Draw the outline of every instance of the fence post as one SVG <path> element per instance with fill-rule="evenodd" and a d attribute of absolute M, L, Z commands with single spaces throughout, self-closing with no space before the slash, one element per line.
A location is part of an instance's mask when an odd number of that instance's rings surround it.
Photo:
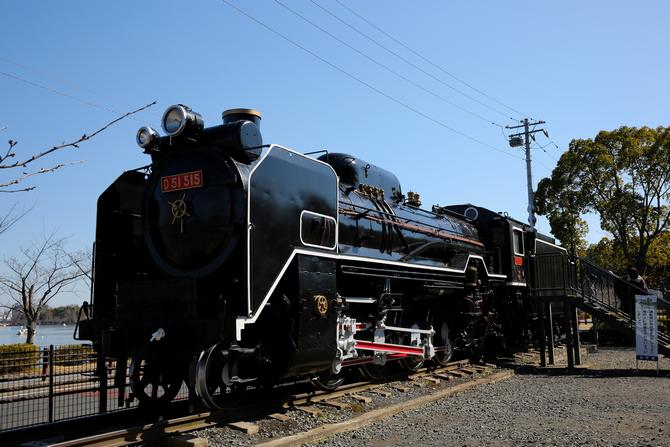
<path fill-rule="evenodd" d="M 554 329 L 553 324 L 552 305 L 551 301 L 547 301 L 545 305 L 545 312 L 547 316 L 547 323 L 548 345 L 548 362 L 551 366 L 555 364 L 554 353 Z"/>
<path fill-rule="evenodd" d="M 547 367 L 546 360 L 546 342 L 545 327 L 544 308 L 542 303 L 537 302 L 535 303 L 537 318 L 537 322 L 538 336 L 540 355 L 540 367 Z"/>
<path fill-rule="evenodd" d="M 573 339 L 574 359 L 576 365 L 582 365 L 581 359 L 580 344 L 581 346 L 580 339 L 578 317 L 578 311 L 576 305 L 571 305 L 570 311 L 574 320 L 572 321 Z"/>
<path fill-rule="evenodd" d="M 52 344 L 49 346 L 48 365 L 49 380 L 48 387 L 48 422 L 52 423 L 54 419 L 54 347 Z"/>
<path fill-rule="evenodd" d="M 105 363 L 105 357 L 103 353 L 98 353 L 97 358 L 97 367 L 98 375 L 100 382 L 99 410 L 99 413 L 102 414 L 107 412 L 107 404 L 108 384 L 108 380 L 107 367 Z"/>
<path fill-rule="evenodd" d="M 567 357 L 568 369 L 574 369 L 575 364 L 574 361 L 574 355 L 572 331 L 571 312 L 571 303 L 566 299 L 563 303 L 564 324 L 565 336 L 566 336 L 565 341 L 567 353 Z"/>

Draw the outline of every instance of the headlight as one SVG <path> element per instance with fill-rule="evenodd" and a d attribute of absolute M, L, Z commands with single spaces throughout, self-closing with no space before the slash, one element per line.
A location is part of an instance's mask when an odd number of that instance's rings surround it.
<path fill-rule="evenodd" d="M 142 127 L 137 131 L 136 138 L 136 142 L 141 148 L 145 149 L 151 146 L 157 142 L 160 137 L 156 130 L 150 127 Z"/>
<path fill-rule="evenodd" d="M 180 104 L 169 107 L 164 114 L 162 120 L 162 127 L 168 136 L 175 136 L 180 134 L 186 129 L 200 130 L 205 126 L 202 117 L 198 113 L 194 112 L 188 107 L 181 104 Z"/>

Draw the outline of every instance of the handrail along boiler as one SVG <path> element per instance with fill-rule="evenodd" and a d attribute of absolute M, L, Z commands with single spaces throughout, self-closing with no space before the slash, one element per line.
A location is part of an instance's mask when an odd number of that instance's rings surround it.
<path fill-rule="evenodd" d="M 550 238 L 536 234 L 528 225 L 473 204 L 421 209 L 419 194 L 403 192 L 396 175 L 351 155 L 330 152 L 316 159 L 277 145 L 264 145 L 260 131 L 261 114 L 251 109 L 235 109 L 224 112 L 222 125 L 205 127 L 201 116 L 183 104 L 168 108 L 163 117 L 164 137 L 149 127 L 138 130 L 137 142 L 151 158 L 150 166 L 125 172 L 98 198 L 92 305 L 79 325 L 80 338 L 91 339 L 105 356 L 117 359 L 117 380 L 125 382 L 125 360 L 131 358 L 129 377 L 133 395 L 144 405 L 159 405 L 173 400 L 185 380 L 210 408 L 230 408 L 246 389 L 301 376 L 324 388 L 335 388 L 354 365 L 371 377 L 381 376 L 392 361 L 412 371 L 428 360 L 443 365 L 457 348 L 479 356 L 486 350 L 513 349 L 527 342 L 529 329 L 530 259 L 536 249 L 561 251 Z"/>

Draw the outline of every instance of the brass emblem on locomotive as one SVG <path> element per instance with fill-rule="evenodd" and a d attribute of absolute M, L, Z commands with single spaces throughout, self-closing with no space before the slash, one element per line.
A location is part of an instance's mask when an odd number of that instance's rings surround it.
<path fill-rule="evenodd" d="M 183 222 L 184 217 L 189 217 L 190 215 L 187 211 L 187 205 L 185 199 L 185 194 L 183 194 L 181 198 L 172 202 L 167 201 L 171 208 L 172 219 L 171 224 L 175 224 L 175 221 L 179 220 L 180 226 L 180 232 L 183 233 L 184 221 Z"/>
<path fill-rule="evenodd" d="M 328 310 L 329 304 L 327 298 L 323 295 L 316 295 L 313 297 L 314 301 L 314 311 L 316 315 L 321 317 L 325 316 Z"/>

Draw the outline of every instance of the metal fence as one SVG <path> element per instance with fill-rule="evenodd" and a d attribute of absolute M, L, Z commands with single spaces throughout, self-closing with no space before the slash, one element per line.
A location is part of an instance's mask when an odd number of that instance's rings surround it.
<path fill-rule="evenodd" d="M 556 298 L 576 298 L 588 303 L 603 307 L 606 310 L 618 310 L 627 315 L 633 316 L 636 295 L 656 292 L 643 290 L 611 272 L 585 259 L 560 253 L 537 254 L 534 258 L 534 292 L 535 296 L 547 299 Z M 670 302 L 667 296 L 660 296 L 657 302 L 659 333 L 670 335 Z"/>
<path fill-rule="evenodd" d="M 0 352 L 0 431 L 11 430 L 96 415 L 103 413 L 126 410 L 137 406 L 137 400 L 131 399 L 130 389 L 126 381 L 125 386 L 115 379 L 116 361 L 102 358 L 96 353 L 91 345 L 50 346 L 41 350 L 31 345 L 8 352 Z M 188 390 L 183 386 L 177 398 L 184 399 L 188 397 Z M 120 388 L 123 395 L 119 398 Z"/>
<path fill-rule="evenodd" d="M 645 290 L 640 289 L 609 271 L 585 259 L 560 253 L 547 253 L 534 256 L 534 294 L 541 297 L 576 297 L 599 302 L 610 307 L 623 310 L 630 314 L 635 294 L 647 294 Z"/>
<path fill-rule="evenodd" d="M 572 297 L 576 296 L 578 283 L 577 272 L 575 265 L 571 258 L 562 253 L 544 253 L 533 256 L 533 291 L 536 296 L 545 298 L 562 297 Z"/>

